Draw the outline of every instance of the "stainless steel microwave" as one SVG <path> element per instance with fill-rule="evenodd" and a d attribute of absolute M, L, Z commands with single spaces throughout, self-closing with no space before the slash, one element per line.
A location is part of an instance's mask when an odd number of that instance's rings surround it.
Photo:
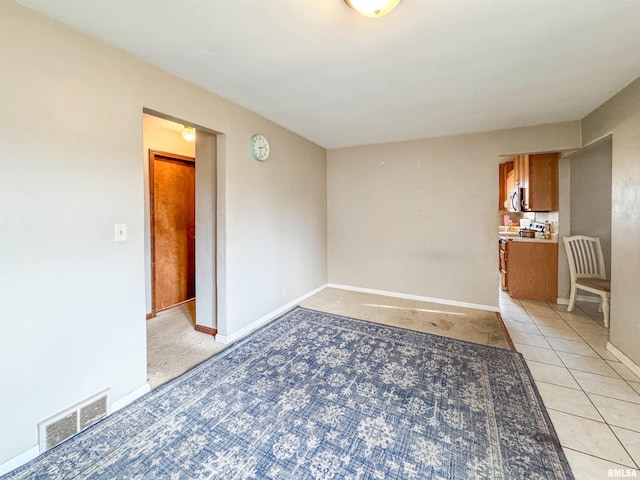
<path fill-rule="evenodd" d="M 518 212 L 522 211 L 523 188 L 516 188 L 510 192 L 509 201 L 509 212 Z"/>

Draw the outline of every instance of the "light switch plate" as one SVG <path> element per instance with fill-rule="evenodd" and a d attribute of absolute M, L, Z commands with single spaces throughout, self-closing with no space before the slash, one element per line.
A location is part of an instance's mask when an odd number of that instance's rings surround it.
<path fill-rule="evenodd" d="M 125 223 L 121 224 L 115 224 L 115 235 L 114 240 L 117 241 L 126 241 L 127 239 L 127 225 L 128 224 Z"/>

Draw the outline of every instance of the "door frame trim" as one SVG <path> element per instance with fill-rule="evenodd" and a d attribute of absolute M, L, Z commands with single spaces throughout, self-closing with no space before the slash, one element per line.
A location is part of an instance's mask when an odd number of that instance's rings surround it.
<path fill-rule="evenodd" d="M 149 149 L 148 153 L 149 171 L 149 199 L 150 236 L 150 255 L 151 277 L 151 313 L 147 315 L 147 320 L 156 316 L 157 312 L 162 310 L 156 310 L 156 276 L 155 253 L 155 208 L 154 185 L 154 162 L 157 157 L 161 157 L 180 162 L 189 162 L 194 164 L 194 168 L 196 168 L 196 158 L 152 149 Z"/>

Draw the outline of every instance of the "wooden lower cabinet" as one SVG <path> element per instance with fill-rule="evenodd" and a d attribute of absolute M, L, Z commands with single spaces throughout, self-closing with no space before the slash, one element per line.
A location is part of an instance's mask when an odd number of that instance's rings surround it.
<path fill-rule="evenodd" d="M 514 298 L 525 299 L 556 303 L 557 299 L 558 279 L 558 243 L 523 242 L 508 241 L 506 251 L 508 260 L 506 269 L 508 273 L 506 277 L 507 289 L 510 295 Z"/>
<path fill-rule="evenodd" d="M 501 282 L 501 290 L 505 291 L 508 290 L 507 283 L 507 246 L 508 242 L 504 241 L 499 241 L 499 271 Z"/>

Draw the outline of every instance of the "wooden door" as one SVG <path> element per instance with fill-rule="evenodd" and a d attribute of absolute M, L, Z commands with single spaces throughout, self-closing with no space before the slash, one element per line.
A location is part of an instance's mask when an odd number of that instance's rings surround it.
<path fill-rule="evenodd" d="M 195 158 L 149 150 L 149 176 L 151 208 L 151 255 L 152 277 L 152 314 L 186 301 L 195 297 Z"/>

